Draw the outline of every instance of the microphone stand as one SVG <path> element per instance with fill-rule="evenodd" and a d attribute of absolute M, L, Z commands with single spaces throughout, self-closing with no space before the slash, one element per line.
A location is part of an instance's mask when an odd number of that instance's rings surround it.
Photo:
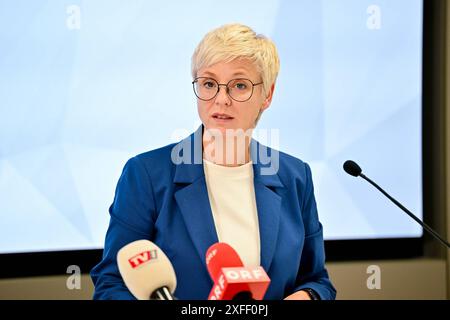
<path fill-rule="evenodd" d="M 371 184 L 382 193 L 395 204 L 406 213 L 419 224 L 434 237 L 438 240 L 444 245 L 448 248 L 450 248 L 450 243 L 445 240 L 441 236 L 425 223 L 423 222 L 418 218 L 410 211 L 395 199 L 391 196 L 378 185 L 369 178 L 362 173 L 358 174 L 360 176 Z"/>

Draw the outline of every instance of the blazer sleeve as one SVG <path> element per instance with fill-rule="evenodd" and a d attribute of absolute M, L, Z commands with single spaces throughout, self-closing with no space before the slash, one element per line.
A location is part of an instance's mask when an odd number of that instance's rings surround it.
<path fill-rule="evenodd" d="M 131 300 L 136 298 L 130 292 L 123 281 L 118 269 L 116 259 L 118 251 L 124 246 L 129 243 L 136 240 L 145 239 L 150 240 L 153 232 L 155 208 L 154 196 L 150 178 L 142 162 L 137 156 L 127 161 L 116 188 L 114 200 L 109 209 L 110 217 L 110 221 L 106 236 L 102 260 L 92 269 L 90 274 L 94 284 L 95 290 L 93 298 L 98 299 Z"/>
<path fill-rule="evenodd" d="M 300 265 L 296 281 L 296 287 L 293 292 L 298 291 L 306 288 L 310 288 L 317 292 L 323 300 L 335 299 L 336 295 L 336 291 L 329 278 L 328 273 L 325 267 L 325 255 L 322 224 L 319 221 L 312 180 L 311 170 L 308 164 L 305 163 L 305 171 L 306 179 L 305 187 L 302 194 L 303 198 L 302 214 L 305 228 L 305 236 L 304 245 L 301 257 Z"/>

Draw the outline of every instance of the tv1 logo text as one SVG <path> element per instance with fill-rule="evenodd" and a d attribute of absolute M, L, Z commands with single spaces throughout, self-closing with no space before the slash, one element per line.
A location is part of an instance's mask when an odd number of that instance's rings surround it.
<path fill-rule="evenodd" d="M 133 269 L 134 269 L 147 262 L 152 260 L 157 259 L 157 250 L 155 249 L 156 250 L 151 250 L 142 252 L 128 259 L 128 261 Z"/>

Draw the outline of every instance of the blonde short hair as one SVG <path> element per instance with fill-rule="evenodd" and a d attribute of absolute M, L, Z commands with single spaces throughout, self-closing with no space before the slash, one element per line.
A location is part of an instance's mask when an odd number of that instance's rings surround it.
<path fill-rule="evenodd" d="M 240 24 L 227 24 L 213 30 L 206 34 L 197 47 L 192 57 L 191 70 L 193 79 L 197 78 L 197 73 L 199 69 L 211 66 L 219 62 L 229 62 L 241 58 L 246 58 L 252 61 L 255 65 L 262 78 L 264 92 L 267 96 L 271 86 L 275 83 L 280 67 L 279 57 L 274 43 L 268 38 L 263 35 L 255 33 L 250 27 Z"/>

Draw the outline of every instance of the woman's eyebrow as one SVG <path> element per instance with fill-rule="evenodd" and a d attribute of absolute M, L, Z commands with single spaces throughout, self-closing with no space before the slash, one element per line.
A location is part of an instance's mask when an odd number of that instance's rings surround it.
<path fill-rule="evenodd" d="M 233 73 L 232 77 L 233 75 L 233 77 L 236 76 L 248 76 L 248 74 L 244 72 L 235 72 L 237 73 Z"/>
<path fill-rule="evenodd" d="M 234 73 L 233 72 L 232 77 L 237 76 L 248 76 L 248 74 L 244 71 L 238 71 Z M 209 71 L 205 71 L 204 73 L 203 71 L 203 75 L 211 76 L 212 77 L 216 77 L 216 73 L 215 75 L 214 73 Z"/>
<path fill-rule="evenodd" d="M 214 73 L 207 71 L 202 73 L 205 75 L 214 76 L 212 77 L 216 76 Z"/>

